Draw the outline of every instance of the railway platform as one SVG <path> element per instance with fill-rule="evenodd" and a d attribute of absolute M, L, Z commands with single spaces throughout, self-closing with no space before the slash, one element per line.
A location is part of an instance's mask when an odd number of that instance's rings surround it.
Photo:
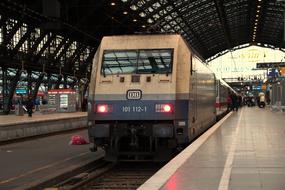
<path fill-rule="evenodd" d="M 140 187 L 139 190 L 152 190 L 156 189 L 165 190 L 225 190 L 285 190 L 285 137 L 285 112 L 273 112 L 268 108 L 263 109 L 256 107 L 245 107 L 236 112 L 230 113 L 190 145 L 176 157 L 167 164 Z"/>
<path fill-rule="evenodd" d="M 88 137 L 87 130 L 82 130 L 76 132 L 57 135 L 20 142 L 0 146 L 0 189 L 11 189 L 15 190 L 32 189 L 38 189 L 37 186 L 58 176 L 66 175 L 67 172 L 71 172 L 79 169 L 89 164 L 102 157 L 103 153 L 101 150 L 95 153 L 89 152 L 89 145 L 70 145 L 70 139 L 74 134 L 83 136 L 86 140 Z"/>
<path fill-rule="evenodd" d="M 51 113 L 49 114 L 35 113 L 31 118 L 26 115 L 21 116 L 11 115 L 0 115 L 0 143 L 2 142 L 19 139 L 29 137 L 48 134 L 58 132 L 74 129 L 86 128 L 87 118 L 87 112 L 75 112 L 73 113 Z"/>

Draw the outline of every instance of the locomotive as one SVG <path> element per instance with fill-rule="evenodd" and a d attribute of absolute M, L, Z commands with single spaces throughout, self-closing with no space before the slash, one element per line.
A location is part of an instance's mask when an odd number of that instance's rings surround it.
<path fill-rule="evenodd" d="M 160 161 L 169 160 L 176 151 L 182 149 L 216 122 L 217 117 L 215 104 L 217 96 L 216 79 L 214 73 L 201 61 L 200 57 L 185 41 L 179 34 L 158 34 L 156 35 L 128 35 L 103 37 L 94 58 L 89 87 L 88 112 L 88 129 L 89 139 L 92 144 L 91 150 L 95 151 L 99 146 L 105 150 L 105 159 L 110 161 L 125 160 L 147 160 Z"/>

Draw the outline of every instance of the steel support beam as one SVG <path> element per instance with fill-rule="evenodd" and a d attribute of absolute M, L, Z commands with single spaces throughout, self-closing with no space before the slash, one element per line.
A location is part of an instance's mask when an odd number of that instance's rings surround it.
<path fill-rule="evenodd" d="M 5 86 L 6 86 L 4 90 L 5 90 L 6 94 L 6 96 L 3 96 L 4 100 L 4 109 L 3 109 L 5 114 L 9 114 L 11 109 L 12 104 L 12 100 L 14 95 L 15 90 L 17 86 L 17 84 L 20 79 L 22 71 L 21 70 L 17 70 L 16 74 L 13 79 L 10 83 L 10 85 L 6 80 L 5 82 Z M 6 74 L 7 77 L 7 70 L 3 78 L 4 80 Z M 9 89 L 8 90 L 8 85 L 9 85 Z"/>
<path fill-rule="evenodd" d="M 36 39 L 33 45 L 29 50 L 28 54 L 28 58 L 30 61 L 30 59 L 34 53 L 37 49 L 38 46 L 44 38 L 48 33 L 44 31 L 45 32 L 41 32 L 40 36 Z"/>
<path fill-rule="evenodd" d="M 5 56 L 7 55 L 7 42 L 4 40 L 0 46 L 1 48 L 0 55 Z M 5 25 L 4 26 L 3 28 L 2 26 L 2 33 L 3 39 L 5 39 L 7 35 L 7 29 Z M 2 23 L 7 23 L 5 22 L 4 22 Z M 4 19 L 3 17 L 2 19 Z"/>
<path fill-rule="evenodd" d="M 75 78 L 73 82 L 69 85 L 71 89 L 74 89 L 76 84 L 76 83 L 79 81 Z"/>
<path fill-rule="evenodd" d="M 2 108 L 4 113 L 8 111 L 9 114 L 8 98 L 9 94 L 8 83 L 7 68 L 3 67 L 1 67 L 2 71 L 2 93 L 3 97 L 2 102 Z"/>
<path fill-rule="evenodd" d="M 96 52 L 96 49 L 95 48 L 91 50 L 89 55 L 86 59 L 82 65 L 80 65 L 79 70 L 80 73 L 86 73 L 87 75 L 87 70 L 88 64 L 92 64 L 92 60 Z"/>
<path fill-rule="evenodd" d="M 32 93 L 32 100 L 35 100 L 37 96 L 38 90 L 40 86 L 43 81 L 45 74 L 46 73 L 41 73 L 35 85 L 34 89 Z"/>
<path fill-rule="evenodd" d="M 80 56 L 80 55 L 86 48 L 81 45 L 78 47 L 77 48 L 73 54 L 68 58 L 68 62 L 73 62 L 76 58 Z"/>
<path fill-rule="evenodd" d="M 17 53 L 22 45 L 30 36 L 33 29 L 34 28 L 29 27 L 28 28 L 27 32 L 23 35 L 19 41 L 10 54 L 10 57 L 13 58 Z"/>
<path fill-rule="evenodd" d="M 23 24 L 23 23 L 19 21 L 19 22 L 16 23 L 8 34 L 7 32 L 7 35 L 3 37 L 5 38 L 3 38 L 5 44 L 6 44 L 11 41 L 13 37 Z"/>
<path fill-rule="evenodd" d="M 52 88 L 52 83 L 53 85 L 51 78 L 51 73 L 48 73 L 47 78 L 47 84 L 48 90 L 51 90 Z"/>
<path fill-rule="evenodd" d="M 82 97 L 83 99 L 86 93 L 88 88 L 89 82 L 86 82 L 83 87 L 83 93 L 82 91 L 83 97 Z"/>
<path fill-rule="evenodd" d="M 66 42 L 66 39 L 63 39 L 60 43 L 56 48 L 52 56 L 54 59 L 62 47 Z"/>
<path fill-rule="evenodd" d="M 50 45 L 50 44 L 55 37 L 56 36 L 53 32 L 51 35 L 43 46 L 38 53 L 34 58 L 32 61 L 35 63 L 37 63 L 40 59 L 43 53 Z"/>
<path fill-rule="evenodd" d="M 64 70 L 69 72 L 73 71 L 71 70 L 76 68 L 74 68 L 74 63 L 75 61 L 85 49 L 85 48 L 81 46 L 82 47 L 78 47 L 75 51 L 68 59 L 65 65 L 65 66 Z"/>
<path fill-rule="evenodd" d="M 64 89 L 68 88 L 67 87 L 67 77 L 68 76 L 64 75 L 64 82 L 63 80 Z"/>
<path fill-rule="evenodd" d="M 72 43 L 73 41 L 72 40 L 68 40 L 67 43 L 64 44 L 64 47 L 60 53 L 57 57 L 55 61 L 56 62 L 60 62 L 60 58 L 66 54 L 66 52 Z"/>
<path fill-rule="evenodd" d="M 26 72 L 28 73 L 27 76 L 27 82 L 28 80 L 27 87 L 27 94 L 30 95 L 32 94 L 32 82 L 33 84 L 32 77 L 32 72 L 33 71 L 29 70 Z"/>
<path fill-rule="evenodd" d="M 214 0 L 215 4 L 215 8 L 216 7 L 220 22 L 222 25 L 222 27 L 224 31 L 225 36 L 228 46 L 228 48 L 230 48 L 234 45 L 232 45 L 232 41 L 229 30 L 229 26 L 227 22 L 224 6 L 224 0 Z"/>
<path fill-rule="evenodd" d="M 54 89 L 59 89 L 59 87 L 61 83 L 63 76 L 64 75 L 60 75 L 59 74 L 58 79 L 54 87 Z"/>
<path fill-rule="evenodd" d="M 6 17 L 5 18 L 2 14 L 1 16 L 0 23 L 0 27 L 5 26 L 7 20 Z"/>

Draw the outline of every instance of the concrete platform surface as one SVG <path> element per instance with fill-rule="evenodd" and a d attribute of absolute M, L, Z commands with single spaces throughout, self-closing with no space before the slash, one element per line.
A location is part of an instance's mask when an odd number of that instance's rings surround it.
<path fill-rule="evenodd" d="M 38 122 L 54 120 L 58 120 L 68 118 L 74 118 L 83 117 L 87 117 L 87 112 L 75 112 L 71 113 L 51 113 L 49 114 L 35 113 L 30 117 L 26 114 L 22 116 L 18 116 L 10 114 L 11 115 L 0 115 L 0 127 L 5 126 L 20 124 L 23 124 L 33 122 Z"/>
<path fill-rule="evenodd" d="M 144 184 L 138 190 L 150 190 L 154 189 L 169 190 L 178 190 L 285 190 L 285 112 L 272 112 L 267 108 L 263 109 L 256 107 L 245 107 L 237 112 L 233 112 L 224 122 L 214 126 L 189 146 L 180 154 L 172 160 Z"/>
<path fill-rule="evenodd" d="M 31 185 L 34 185 L 38 181 L 42 181 L 57 174 L 63 173 L 64 171 L 69 170 L 90 162 L 96 159 L 102 155 L 102 152 L 91 153 L 89 150 L 89 145 L 69 145 L 70 138 L 74 133 L 67 134 L 62 134 L 24 142 L 0 146 L 0 189 L 6 190 L 13 189 L 25 189 Z M 87 130 L 83 130 L 75 133 L 84 136 L 87 140 Z"/>

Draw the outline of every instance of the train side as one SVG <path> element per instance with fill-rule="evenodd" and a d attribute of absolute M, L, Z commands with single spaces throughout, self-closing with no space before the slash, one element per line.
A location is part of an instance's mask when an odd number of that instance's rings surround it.
<path fill-rule="evenodd" d="M 133 35 L 129 36 L 118 36 L 104 37 L 94 57 L 92 73 L 89 88 L 88 119 L 88 129 L 90 142 L 94 144 L 93 151 L 102 146 L 106 152 L 106 160 L 129 159 L 135 159 L 168 160 L 174 151 L 185 146 L 215 122 L 216 115 L 215 104 L 216 97 L 215 76 L 196 56 L 187 45 L 181 36 L 177 35 Z"/>
<path fill-rule="evenodd" d="M 229 97 L 230 93 L 234 93 L 237 94 L 224 80 L 220 79 L 219 78 L 216 82 L 216 105 L 215 103 L 216 110 L 217 120 L 221 119 L 224 115 L 230 111 L 229 103 L 230 103 Z"/>

